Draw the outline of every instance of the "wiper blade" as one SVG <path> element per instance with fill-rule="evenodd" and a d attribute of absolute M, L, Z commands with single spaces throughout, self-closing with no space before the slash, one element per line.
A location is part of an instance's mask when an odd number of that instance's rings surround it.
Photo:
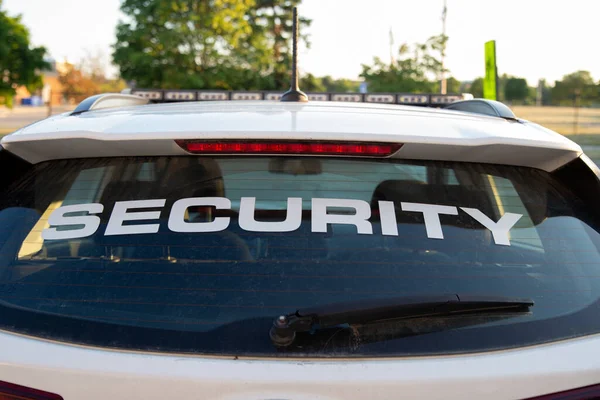
<path fill-rule="evenodd" d="M 293 343 L 298 332 L 309 332 L 342 325 L 364 324 L 387 320 L 437 316 L 444 316 L 501 312 L 511 312 L 515 313 L 526 312 L 534 305 L 534 300 L 504 297 L 482 296 L 460 296 L 456 294 L 446 295 L 402 297 L 367 300 L 332 304 L 300 310 L 287 315 L 282 315 L 276 318 L 270 331 L 270 336 L 274 345 L 280 347 L 287 347 Z"/>

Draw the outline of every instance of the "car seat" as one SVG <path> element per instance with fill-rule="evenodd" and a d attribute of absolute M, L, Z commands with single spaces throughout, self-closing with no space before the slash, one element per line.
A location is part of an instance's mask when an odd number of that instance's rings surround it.
<path fill-rule="evenodd" d="M 137 259 L 157 259 L 168 258 L 198 260 L 251 260 L 250 252 L 245 242 L 238 236 L 227 230 L 221 232 L 201 233 L 179 233 L 170 231 L 167 226 L 170 209 L 174 202 L 182 198 L 193 197 L 224 197 L 223 185 L 218 182 L 223 178 L 216 175 L 213 165 L 212 174 L 207 176 L 206 162 L 197 162 L 182 163 L 169 174 L 165 174 L 165 185 L 158 182 L 124 181 L 109 183 L 104 190 L 101 200 L 105 207 L 103 224 L 97 236 L 97 243 L 110 247 L 110 253 L 118 257 Z M 165 206 L 161 211 L 159 223 L 159 231 L 155 234 L 104 236 L 104 231 L 115 201 L 122 201 L 166 198 Z M 158 221 L 136 221 L 136 224 L 156 224 Z"/>
<path fill-rule="evenodd" d="M 19 207 L 12 207 L 0 210 L 0 280 L 6 280 L 10 279 L 11 265 L 16 259 L 24 241 L 40 218 L 40 214 L 34 209 Z"/>

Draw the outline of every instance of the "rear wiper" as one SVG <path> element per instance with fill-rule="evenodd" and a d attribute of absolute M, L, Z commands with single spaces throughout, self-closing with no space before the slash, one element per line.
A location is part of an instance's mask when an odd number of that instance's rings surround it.
<path fill-rule="evenodd" d="M 526 313 L 534 304 L 533 300 L 504 297 L 482 296 L 461 296 L 455 294 L 451 295 L 404 297 L 365 300 L 333 304 L 299 310 L 293 313 L 276 318 L 270 331 L 270 337 L 274 345 L 278 347 L 287 347 L 293 343 L 298 332 L 311 332 L 340 325 L 364 324 L 388 320 L 438 316 L 445 316 L 501 312 Z"/>

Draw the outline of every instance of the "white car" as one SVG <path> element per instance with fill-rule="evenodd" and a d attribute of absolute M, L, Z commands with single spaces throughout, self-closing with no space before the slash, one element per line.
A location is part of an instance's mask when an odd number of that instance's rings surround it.
<path fill-rule="evenodd" d="M 599 171 L 576 144 L 558 134 L 515 117 L 503 104 L 481 100 L 455 101 L 443 109 L 378 103 L 446 104 L 458 98 L 429 95 L 314 95 L 323 102 L 210 101 L 146 104 L 150 101 L 220 98 L 273 98 L 269 94 L 139 91 L 133 95 L 105 95 L 86 100 L 75 111 L 35 123 L 1 139 L 0 160 L 0 399 L 130 400 L 197 399 L 243 400 L 510 399 L 588 399 L 600 397 L 600 194 Z M 364 100 L 360 104 L 333 100 Z"/>

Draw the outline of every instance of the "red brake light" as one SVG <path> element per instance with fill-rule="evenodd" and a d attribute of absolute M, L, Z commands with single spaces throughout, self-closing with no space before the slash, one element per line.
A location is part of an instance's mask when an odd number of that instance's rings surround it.
<path fill-rule="evenodd" d="M 200 154 L 275 154 L 279 155 L 286 154 L 292 155 L 299 154 L 357 156 L 377 156 L 382 157 L 391 155 L 400 149 L 401 144 L 375 143 L 318 142 L 292 141 L 280 141 L 276 142 L 268 141 L 206 141 L 184 140 L 176 140 L 176 143 L 185 150 L 191 153 Z"/>
<path fill-rule="evenodd" d="M 600 399 L 600 385 L 594 385 L 565 391 L 529 398 L 525 400 L 585 400 Z"/>
<path fill-rule="evenodd" d="M 0 381 L 0 400 L 63 400 L 63 397 L 56 394 L 51 393 L 14 384 L 6 382 Z"/>

